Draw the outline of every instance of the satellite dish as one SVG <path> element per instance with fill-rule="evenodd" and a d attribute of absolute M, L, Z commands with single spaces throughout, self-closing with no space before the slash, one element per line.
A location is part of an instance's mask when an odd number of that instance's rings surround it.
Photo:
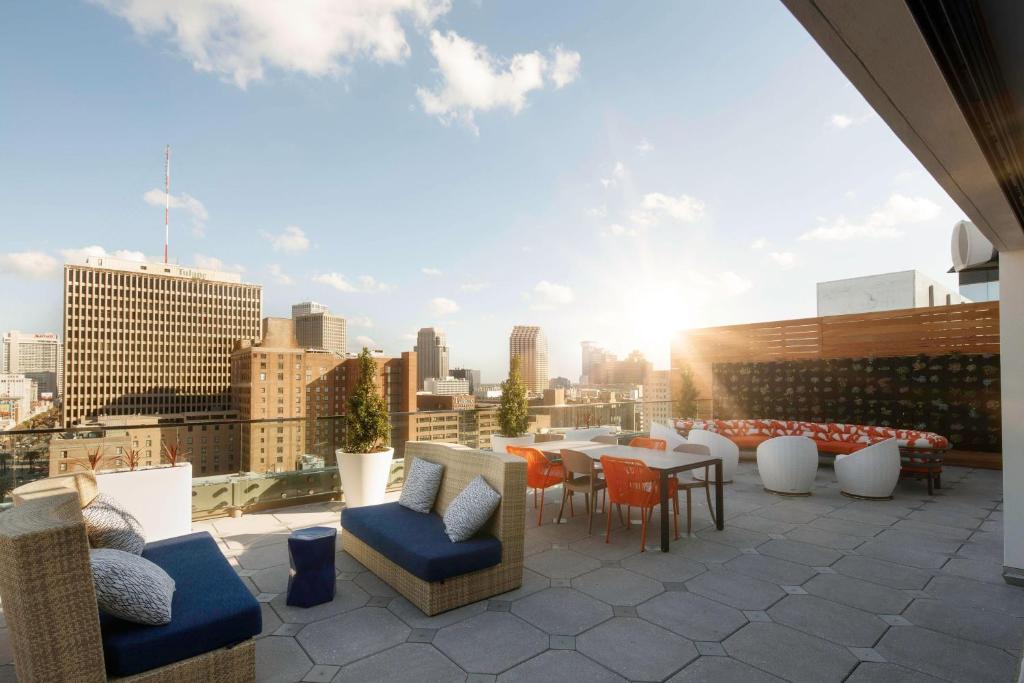
<path fill-rule="evenodd" d="M 971 221 L 959 221 L 954 226 L 951 244 L 951 251 L 954 270 L 958 272 L 966 268 L 983 264 L 995 258 L 996 250 L 991 243 Z"/>

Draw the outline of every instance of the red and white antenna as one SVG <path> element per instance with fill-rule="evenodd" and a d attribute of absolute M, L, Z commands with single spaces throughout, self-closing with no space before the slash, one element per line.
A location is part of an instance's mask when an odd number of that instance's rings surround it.
<path fill-rule="evenodd" d="M 169 144 L 165 146 L 165 235 L 164 258 L 164 263 L 168 264 L 169 228 L 169 215 L 170 193 L 170 172 L 171 148 Z"/>

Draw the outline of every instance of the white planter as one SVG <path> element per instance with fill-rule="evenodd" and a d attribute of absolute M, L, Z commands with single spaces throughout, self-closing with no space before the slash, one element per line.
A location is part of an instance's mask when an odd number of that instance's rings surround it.
<path fill-rule="evenodd" d="M 192 501 L 192 467 L 189 462 L 172 467 L 168 466 L 121 472 L 99 472 L 96 477 L 98 490 L 114 498 L 139 520 L 144 530 L 146 541 L 150 542 L 191 533 Z"/>
<path fill-rule="evenodd" d="M 358 507 L 385 503 L 385 495 L 394 453 L 393 447 L 382 451 L 373 453 L 349 453 L 339 449 L 336 452 L 342 489 L 347 507 Z"/>
<path fill-rule="evenodd" d="M 535 441 L 535 434 L 530 433 L 525 435 L 517 437 L 508 437 L 495 434 L 491 436 L 491 451 L 498 453 L 507 453 L 506 446 L 511 445 L 519 446 L 526 445 L 532 445 Z"/>

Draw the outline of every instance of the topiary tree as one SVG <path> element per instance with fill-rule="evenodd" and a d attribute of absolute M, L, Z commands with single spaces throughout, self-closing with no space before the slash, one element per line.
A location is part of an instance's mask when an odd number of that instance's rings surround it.
<path fill-rule="evenodd" d="M 376 379 L 378 368 L 368 349 L 364 347 L 358 358 L 359 368 L 359 378 L 355 391 L 348 401 L 348 410 L 346 416 L 345 450 L 351 453 L 369 453 L 381 451 L 389 445 L 390 435 L 390 423 L 387 406 L 378 389 Z"/>
<path fill-rule="evenodd" d="M 698 391 L 690 367 L 683 365 L 678 374 L 679 386 L 679 390 L 677 394 L 676 409 L 680 418 L 689 418 L 697 416 L 697 407 Z"/>
<path fill-rule="evenodd" d="M 528 404 L 526 390 L 520 374 L 520 361 L 518 356 L 512 356 L 509 376 L 502 384 L 502 394 L 498 414 L 501 435 L 508 437 L 518 437 L 526 433 L 528 425 Z"/>

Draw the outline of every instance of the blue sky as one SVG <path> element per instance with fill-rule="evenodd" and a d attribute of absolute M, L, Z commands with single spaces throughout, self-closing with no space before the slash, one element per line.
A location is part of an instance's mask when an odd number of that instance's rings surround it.
<path fill-rule="evenodd" d="M 687 327 L 813 316 L 816 281 L 916 268 L 949 283 L 949 231 L 964 216 L 781 5 L 767 0 L 727 2 L 576 3 L 412 0 L 286 3 L 213 0 L 174 4 L 148 0 L 110 0 L 88 3 L 5 3 L 0 14 L 0 287 L 0 328 L 60 332 L 60 263 L 82 250 L 160 255 L 163 236 L 163 147 L 173 145 L 172 261 L 240 270 L 245 280 L 264 284 L 264 315 L 286 315 L 292 302 L 313 299 L 350 318 L 350 335 L 394 353 L 411 349 L 416 328 L 433 324 L 448 331 L 453 364 L 482 368 L 485 381 L 497 380 L 507 365 L 507 336 L 514 324 L 542 324 L 549 337 L 553 373 L 579 378 L 579 341 L 595 339 L 622 355 L 637 347 L 666 368 L 670 334 Z"/>

